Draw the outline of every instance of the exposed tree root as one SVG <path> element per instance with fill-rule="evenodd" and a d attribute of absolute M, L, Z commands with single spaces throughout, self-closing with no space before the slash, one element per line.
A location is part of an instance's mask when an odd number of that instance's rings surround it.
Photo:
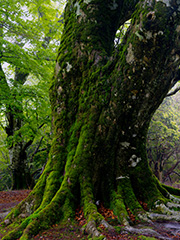
<path fill-rule="evenodd" d="M 30 239 L 40 231 L 49 228 L 53 224 L 62 219 L 66 219 L 70 217 L 73 210 L 69 208 L 71 204 L 70 203 L 70 199 L 66 198 L 64 194 L 59 192 L 51 203 L 41 210 L 36 210 L 33 214 L 28 217 L 16 228 L 6 236 L 2 240 L 14 240 L 20 238 L 21 240 L 25 240 Z M 89 188 L 89 194 L 85 195 L 83 198 L 84 211 L 87 222 L 85 229 L 89 235 L 93 238 L 100 239 L 106 239 L 98 229 L 98 225 L 102 224 L 108 231 L 114 229 L 102 216 L 98 211 L 93 199 L 92 190 L 91 192 Z M 137 215 L 138 219 L 145 222 L 152 223 L 151 221 L 180 221 L 180 216 L 174 211 L 180 209 L 179 199 L 171 196 L 171 200 L 166 203 L 166 204 L 158 202 L 155 203 L 154 212 L 142 212 Z M 126 210 L 124 205 L 122 205 L 122 198 L 120 194 L 114 194 L 114 201 L 113 199 L 114 206 L 114 210 L 117 214 L 118 211 L 119 221 L 121 218 L 121 224 L 125 223 L 126 226 L 124 226 L 123 231 L 134 234 L 139 234 L 151 236 L 156 237 L 160 239 L 166 239 L 155 231 L 151 229 L 146 228 L 140 229 L 135 228 L 129 225 L 129 218 Z M 70 211 L 64 215 L 63 210 L 67 209 L 67 205 Z M 86 194 L 87 192 L 87 181 L 85 185 L 86 187 Z M 83 185 L 81 189 L 82 191 L 82 197 L 83 195 Z M 62 203 L 59 209 L 60 203 Z"/>
<path fill-rule="evenodd" d="M 117 217 L 118 215 L 118 219 L 121 224 L 125 226 L 129 226 L 129 216 L 125 205 L 122 197 L 121 194 L 119 194 L 115 192 L 114 191 L 111 197 L 113 199 L 112 203 L 112 207 L 111 205 L 112 209 L 113 207 L 114 213 Z"/>
<path fill-rule="evenodd" d="M 150 224 L 150 226 L 154 227 L 154 221 L 162 221 L 160 222 L 167 221 L 174 221 L 178 222 L 180 221 L 180 217 L 178 212 L 180 207 L 179 203 L 179 199 L 171 195 L 171 198 L 172 202 L 168 202 L 165 204 L 160 201 L 160 200 L 154 203 L 154 209 L 149 212 L 143 213 L 145 214 L 140 214 L 138 215 L 138 219 L 141 220 L 146 223 Z M 165 239 L 167 240 L 172 238 L 165 237 L 160 234 L 154 230 L 149 228 L 145 228 L 143 225 L 143 228 L 137 228 L 130 226 L 125 226 L 123 230 L 123 232 L 127 232 L 133 234 L 141 234 L 145 236 L 149 236 L 156 237 L 159 239 Z"/>
<path fill-rule="evenodd" d="M 89 233 L 87 234 L 90 234 L 94 239 L 95 237 L 101 239 L 106 239 L 97 229 L 96 224 L 94 220 L 92 220 L 88 222 L 86 227 L 86 231 Z"/>
<path fill-rule="evenodd" d="M 148 215 L 149 218 L 154 221 L 180 221 L 180 217 L 179 213 L 180 205 L 175 203 L 169 202 L 167 202 L 166 205 L 162 203 L 160 204 L 156 204 L 154 211 L 155 212 L 149 212 Z"/>
<path fill-rule="evenodd" d="M 41 231 L 47 229 L 54 224 L 61 221 L 67 222 L 71 219 L 73 221 L 75 212 L 74 199 L 75 196 L 73 195 L 74 189 L 78 181 L 80 185 L 80 195 L 81 203 L 87 224 L 83 228 L 92 238 L 101 239 L 106 239 L 98 229 L 98 225 L 103 225 L 108 230 L 112 230 L 114 229 L 104 218 L 98 211 L 94 198 L 92 180 L 86 168 L 74 182 L 69 183 L 68 178 L 72 179 L 73 171 L 69 172 L 64 178 L 60 188 L 56 193 L 43 199 L 43 196 L 40 196 L 41 204 L 36 194 L 40 191 L 38 185 L 26 199 L 17 206 L 6 218 L 4 222 L 5 224 L 9 224 L 19 216 L 23 222 L 11 232 L 6 235 L 2 240 L 14 240 L 19 238 L 22 240 L 28 240 Z M 140 229 L 130 226 L 131 222 L 127 209 L 135 216 L 136 221 L 142 222 L 146 222 L 153 225 L 153 221 L 180 221 L 180 217 L 177 213 L 180 208 L 180 199 L 170 194 L 163 186 L 161 192 L 164 194 L 159 194 L 156 200 L 152 205 L 152 209 L 148 211 L 144 210 L 137 199 L 129 179 L 123 178 L 117 186 L 117 191 L 113 191 L 111 194 L 111 199 L 110 206 L 114 213 L 118 218 L 120 224 L 125 226 L 123 231 L 129 232 L 135 234 L 151 235 L 160 239 L 165 239 L 155 231 L 150 229 Z M 39 202 L 34 209 L 33 200 L 39 201 Z M 23 214 L 25 218 L 21 218 Z M 45 189 L 48 193 L 48 188 Z"/>
<path fill-rule="evenodd" d="M 92 216 L 87 217 L 90 219 L 87 224 L 85 229 L 89 235 L 90 235 L 94 238 L 97 237 L 101 237 L 98 239 L 107 239 L 98 231 L 97 227 L 98 225 L 102 225 L 104 226 L 106 230 L 111 230 L 115 229 L 102 217 L 102 215 L 97 212 L 95 213 L 94 211 L 93 215 L 94 215 L 92 219 Z"/>
<path fill-rule="evenodd" d="M 114 228 L 103 218 L 103 216 L 99 213 L 98 212 L 97 207 L 94 202 L 93 190 L 92 189 L 91 179 L 88 178 L 87 177 L 85 182 L 83 178 L 82 177 L 80 181 L 81 183 L 81 193 L 84 209 L 85 218 L 87 219 L 87 224 L 85 230 L 86 228 L 87 233 L 93 237 L 94 238 L 103 239 L 107 239 L 98 231 L 97 226 L 97 225 L 102 224 L 105 228 L 109 230 Z"/>
<path fill-rule="evenodd" d="M 158 239 L 163 239 L 167 240 L 171 238 L 164 237 L 160 234 L 154 230 L 147 228 L 138 229 L 130 226 L 126 226 L 123 231 L 124 234 L 124 232 L 126 233 L 137 234 L 147 236 L 158 237 Z"/>

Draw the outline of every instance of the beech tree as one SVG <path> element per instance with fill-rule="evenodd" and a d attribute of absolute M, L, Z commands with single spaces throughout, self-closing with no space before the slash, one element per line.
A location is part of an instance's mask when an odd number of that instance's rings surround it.
<path fill-rule="evenodd" d="M 110 207 L 118 217 L 120 223 L 126 226 L 127 230 L 131 231 L 127 208 L 141 221 L 150 221 L 156 219 L 173 219 L 180 220 L 178 213 L 180 200 L 171 194 L 179 195 L 180 191 L 161 184 L 153 174 L 148 165 L 146 146 L 146 140 L 149 124 L 154 113 L 170 89 L 179 79 L 179 65 L 180 5 L 178 1 L 158 0 L 159 1 L 99 0 L 68 0 L 64 13 L 64 28 L 53 79 L 51 83 L 50 94 L 54 137 L 49 156 L 48 162 L 42 175 L 30 195 L 22 202 L 5 218 L 4 225 L 21 220 L 22 224 L 14 225 L 14 229 L 2 239 L 29 239 L 40 231 L 59 221 L 68 221 L 73 218 L 76 206 L 81 204 L 87 223 L 84 228 L 95 239 L 105 239 L 98 230 L 98 224 L 102 224 L 108 229 L 112 228 L 97 211 L 96 201 L 100 200 L 104 205 Z M 114 42 L 116 31 L 130 18 L 131 24 L 119 46 L 114 49 Z M 144 210 L 140 202 L 145 202 L 151 211 Z M 170 211 L 172 207 L 178 211 Z"/>

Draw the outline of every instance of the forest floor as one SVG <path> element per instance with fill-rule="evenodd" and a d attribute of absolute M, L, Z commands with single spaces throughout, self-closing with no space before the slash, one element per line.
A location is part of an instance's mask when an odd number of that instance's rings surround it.
<path fill-rule="evenodd" d="M 141 234 L 135 234 L 133 235 L 126 232 L 118 231 L 112 230 L 107 232 L 100 224 L 99 228 L 108 240 L 115 239 L 119 240 L 120 239 L 128 240 L 133 239 L 131 240 L 150 239 L 162 239 L 166 240 L 171 239 L 176 240 L 180 239 L 180 223 L 155 223 L 152 225 L 146 225 L 147 228 L 153 229 L 160 234 L 159 237 L 151 238 L 154 236 L 147 233 L 146 238 L 142 236 L 143 230 Z M 49 229 L 39 234 L 32 239 L 37 240 L 43 240 L 60 239 L 64 240 L 68 239 L 75 240 L 79 239 L 84 240 L 89 239 L 87 235 L 83 235 L 81 231 L 81 227 L 85 224 L 85 220 L 83 215 L 83 211 L 81 209 L 77 209 L 76 214 L 76 223 L 69 223 L 69 225 L 56 224 Z M 21 190 L 17 191 L 0 191 L 0 222 L 11 208 L 18 204 L 21 201 L 30 193 L 30 190 Z M 123 227 L 118 224 L 116 216 L 114 216 L 112 210 L 106 209 L 101 205 L 98 210 L 105 218 L 111 225 L 118 225 L 118 228 L 120 231 Z M 7 228 L 0 231 L 0 240 L 8 232 Z M 141 228 L 146 227 L 141 225 L 137 225 L 136 228 Z"/>

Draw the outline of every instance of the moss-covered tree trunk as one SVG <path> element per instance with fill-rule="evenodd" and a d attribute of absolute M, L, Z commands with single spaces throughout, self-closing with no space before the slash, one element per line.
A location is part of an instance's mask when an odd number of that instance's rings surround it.
<path fill-rule="evenodd" d="M 5 222 L 11 222 L 16 218 L 21 217 L 24 211 L 27 215 L 20 225 L 3 239 L 29 239 L 43 229 L 47 228 L 52 224 L 61 220 L 73 219 L 76 206 L 81 204 L 87 221 L 86 231 L 94 237 L 104 238 L 97 229 L 99 223 L 104 224 L 106 228 L 111 228 L 97 211 L 96 201 L 100 200 L 105 205 L 112 208 L 122 224 L 128 225 L 128 218 L 127 207 L 140 220 L 152 220 L 155 215 L 147 213 L 139 203 L 146 202 L 150 208 L 163 213 L 171 212 L 170 208 L 174 203 L 170 203 L 174 198 L 167 192 L 179 194 L 179 192 L 161 185 L 153 175 L 148 165 L 146 150 L 146 139 L 149 123 L 153 114 L 158 107 L 169 90 L 179 79 L 179 41 L 180 27 L 178 2 L 158 1 L 144 1 L 140 2 L 124 1 L 101 1 L 95 0 L 74 1 L 68 0 L 65 11 L 64 30 L 57 60 L 54 76 L 50 90 L 54 135 L 48 163 L 36 186 L 27 199 L 8 215 Z M 131 25 L 119 46 L 114 49 L 115 31 L 131 17 Z M 156 214 L 156 218 L 164 216 Z"/>

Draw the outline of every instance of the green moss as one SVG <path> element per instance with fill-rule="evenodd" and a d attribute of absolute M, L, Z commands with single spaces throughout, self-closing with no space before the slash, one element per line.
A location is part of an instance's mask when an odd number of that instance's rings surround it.
<path fill-rule="evenodd" d="M 88 236 L 88 240 L 102 240 L 106 239 L 105 236 L 102 235 L 98 237 L 93 237 L 93 238 L 90 236 Z"/>
<path fill-rule="evenodd" d="M 62 208 L 63 216 L 64 214 L 63 220 L 65 221 L 69 219 L 73 219 L 75 215 L 75 211 L 72 207 L 72 203 L 70 202 L 69 198 L 67 198 Z"/>
<path fill-rule="evenodd" d="M 8 233 L 8 234 L 3 237 L 2 240 L 15 240 L 19 238 L 20 238 L 21 234 L 22 236 L 23 229 L 20 227 L 18 227 L 16 228 Z"/>
<path fill-rule="evenodd" d="M 61 183 L 60 180 L 59 171 L 51 171 L 48 177 L 47 177 L 45 190 L 44 191 L 43 202 L 42 200 L 41 207 L 42 207 L 46 206 L 52 199 L 56 193 L 59 188 Z"/>
<path fill-rule="evenodd" d="M 114 226 L 114 227 L 116 231 L 116 232 L 120 234 L 122 231 L 123 227 L 121 226 Z"/>
<path fill-rule="evenodd" d="M 18 232 L 12 232 L 14 233 L 10 232 L 9 234 L 2 238 L 2 240 L 15 240 L 19 238 L 22 234 L 22 232 L 20 231 Z"/>
<path fill-rule="evenodd" d="M 123 200 L 125 204 L 136 217 L 137 213 L 144 212 L 144 211 L 138 201 L 135 195 L 129 178 L 125 178 L 118 181 L 120 181 L 118 184 L 118 194 L 119 192 L 120 196 L 123 196 Z"/>
<path fill-rule="evenodd" d="M 163 184 L 161 184 L 164 189 L 165 189 L 171 194 L 178 196 L 180 196 L 180 189 L 176 188 Z"/>
<path fill-rule="evenodd" d="M 156 240 L 156 238 L 152 237 L 148 237 L 141 235 L 137 237 L 137 239 L 142 240 Z"/>
<path fill-rule="evenodd" d="M 127 211 L 126 212 L 126 207 L 124 203 L 123 196 L 122 198 L 121 194 L 118 194 L 114 192 L 112 195 L 111 207 L 114 211 L 114 213 L 117 217 L 118 215 L 118 219 L 121 224 L 124 225 L 126 224 L 129 217 Z"/>
<path fill-rule="evenodd" d="M 106 239 L 105 236 L 101 235 L 102 236 L 96 237 L 91 238 L 91 237 L 87 239 L 92 240 L 102 240 Z"/>
<path fill-rule="evenodd" d="M 99 232 L 103 232 L 103 230 L 99 227 L 97 227 L 97 229 Z"/>
<path fill-rule="evenodd" d="M 20 214 L 20 210 L 15 208 L 14 212 L 14 216 L 15 218 Z"/>

